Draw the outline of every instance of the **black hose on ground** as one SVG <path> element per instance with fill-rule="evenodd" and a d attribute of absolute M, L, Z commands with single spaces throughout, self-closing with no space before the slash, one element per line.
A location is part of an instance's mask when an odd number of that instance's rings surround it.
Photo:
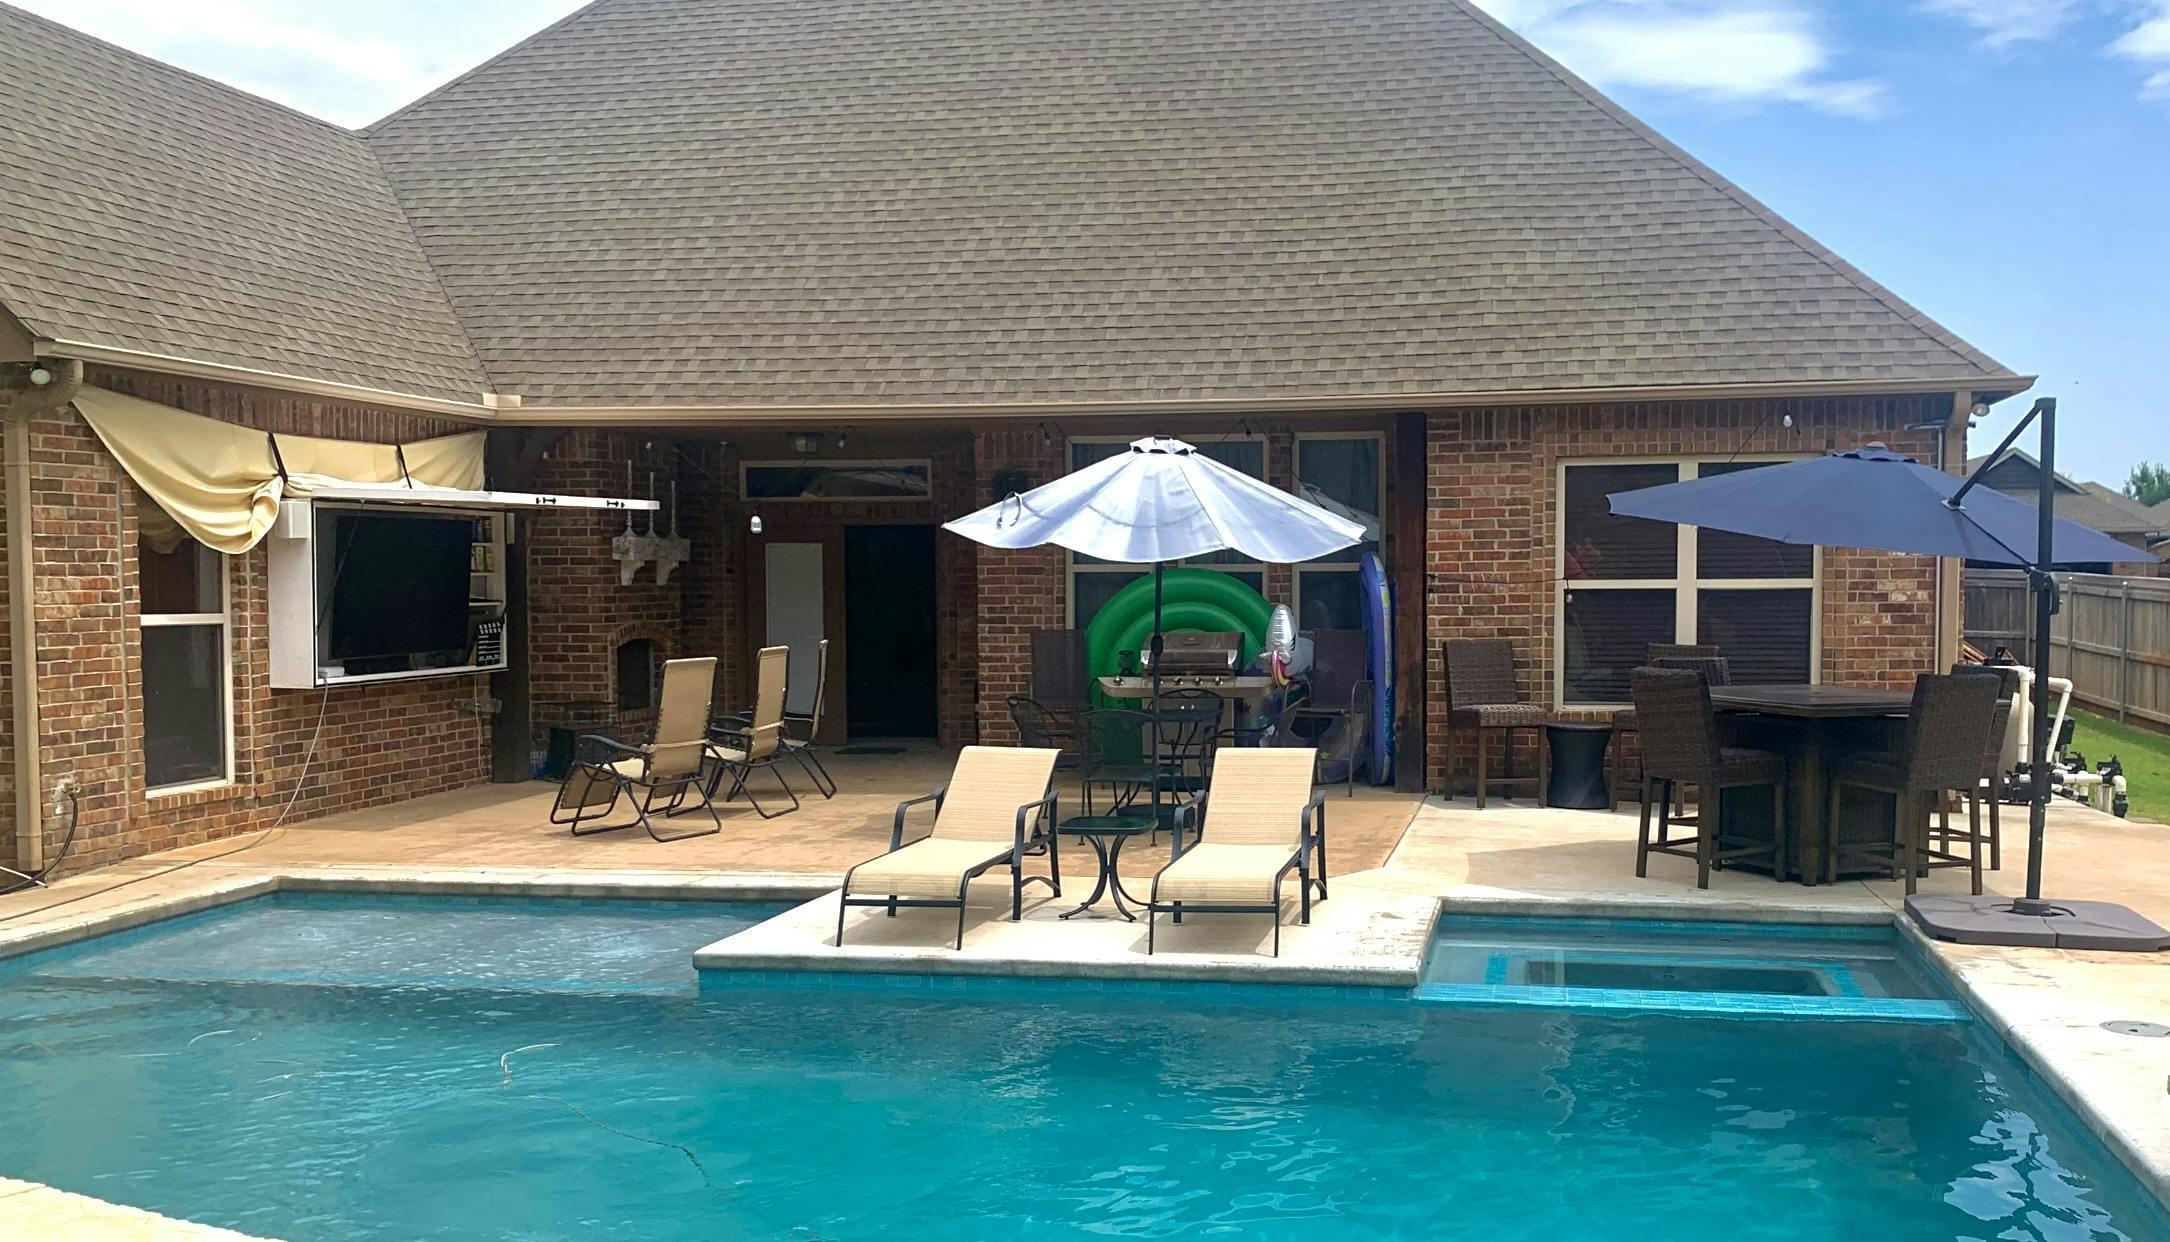
<path fill-rule="evenodd" d="M 68 827 L 59 850 L 48 864 L 34 873 L 17 872 L 6 868 L 0 868 L 0 874 L 16 877 L 19 882 L 8 888 L 0 890 L 2 896 L 39 886 L 67 860 L 76 839 L 79 820 L 79 791 L 72 783 L 63 787 L 61 791 L 68 800 Z"/>

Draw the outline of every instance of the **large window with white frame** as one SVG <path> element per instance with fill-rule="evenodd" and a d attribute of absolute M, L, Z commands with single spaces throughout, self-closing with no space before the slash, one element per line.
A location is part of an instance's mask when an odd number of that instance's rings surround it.
<path fill-rule="evenodd" d="M 1069 590 L 1071 626 L 1085 629 L 1102 606 L 1122 587 L 1150 572 L 1139 566 L 1070 553 Z M 1198 452 L 1261 480 L 1266 478 L 1266 446 L 1261 436 L 1231 436 L 1195 445 Z M 1186 559 L 1181 565 L 1226 573 L 1263 594 L 1265 566 L 1233 550 Z M 1073 472 L 1127 450 L 1134 437 L 1077 437 L 1070 440 L 1070 468 Z"/>
<path fill-rule="evenodd" d="M 1300 496 L 1364 526 L 1368 537 L 1363 545 L 1298 565 L 1294 570 L 1295 610 L 1300 629 L 1363 628 L 1364 616 L 1358 573 L 1360 559 L 1364 552 L 1382 553 L 1384 498 L 1384 435 L 1377 432 L 1330 432 L 1301 434 L 1295 440 L 1295 478 Z"/>
<path fill-rule="evenodd" d="M 231 779 L 230 598 L 224 556 L 187 535 L 148 499 L 140 500 L 138 559 L 143 700 L 142 729 L 146 787 L 155 793 L 221 783 Z"/>
<path fill-rule="evenodd" d="M 1559 480 L 1559 524 L 1556 568 L 1558 701 L 1561 706 L 1621 704 L 1629 701 L 1629 672 L 1646 661 L 1650 643 L 1714 644 L 1729 661 L 1731 680 L 1740 683 L 1806 683 L 1816 680 L 1819 642 L 1818 555 L 1813 548 L 1752 537 L 1613 515 L 1605 498 L 1612 493 L 1759 468 L 1775 460 L 1612 460 L 1563 463 Z"/>

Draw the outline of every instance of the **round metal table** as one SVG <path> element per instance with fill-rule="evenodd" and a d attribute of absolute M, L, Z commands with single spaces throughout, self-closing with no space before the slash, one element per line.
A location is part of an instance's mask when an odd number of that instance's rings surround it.
<path fill-rule="evenodd" d="M 1154 821 L 1149 815 L 1118 815 L 1076 817 L 1063 821 L 1056 832 L 1081 837 L 1094 849 L 1099 861 L 1099 873 L 1095 889 L 1078 908 L 1057 916 L 1065 920 L 1091 909 L 1105 896 L 1111 896 L 1117 914 L 1127 921 L 1137 921 L 1127 902 L 1143 905 L 1123 890 L 1117 867 L 1124 842 L 1154 831 Z"/>

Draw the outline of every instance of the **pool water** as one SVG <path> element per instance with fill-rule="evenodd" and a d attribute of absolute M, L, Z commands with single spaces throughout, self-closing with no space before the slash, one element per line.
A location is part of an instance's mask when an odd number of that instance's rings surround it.
<path fill-rule="evenodd" d="M 2130 1179 L 2072 1127 L 2012 1062 L 1964 1025 L 1719 1020 L 1528 1010 L 1457 1010 L 1271 988 L 983 984 L 914 991 L 855 986 L 697 988 L 685 964 L 694 948 L 755 914 L 722 907 L 279 897 L 0 964 L 0 1173 L 266 1236 L 292 1239 L 1060 1237 L 1636 1239 L 2165 1239 L 2170 1230 Z"/>

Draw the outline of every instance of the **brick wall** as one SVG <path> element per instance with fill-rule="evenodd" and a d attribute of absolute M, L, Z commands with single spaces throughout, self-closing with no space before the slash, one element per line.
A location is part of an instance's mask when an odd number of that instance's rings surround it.
<path fill-rule="evenodd" d="M 611 557 L 610 542 L 631 524 L 639 534 L 649 531 L 651 514 L 601 510 L 562 510 L 523 517 L 529 588 L 530 691 L 539 740 L 556 715 L 554 704 L 601 703 L 608 716 L 607 730 L 637 737 L 653 724 L 653 711 L 617 712 L 616 645 L 631 638 L 653 639 L 657 660 L 718 653 L 689 645 L 683 626 L 687 567 L 681 566 L 668 583 L 657 584 L 654 564 L 643 564 L 630 584 L 621 583 L 620 564 Z M 679 521 L 687 519 L 689 501 L 696 517 L 708 506 L 697 493 L 711 490 L 705 480 L 688 480 L 675 444 L 645 433 L 578 429 L 555 443 L 536 473 L 533 489 L 547 493 L 657 498 L 668 507 L 672 482 L 679 482 Z M 686 528 L 698 548 L 701 532 Z M 668 513 L 655 516 L 668 531 Z"/>
<path fill-rule="evenodd" d="M 977 552 L 977 622 L 979 739 L 989 744 L 1016 744 L 1017 734 L 1005 703 L 1009 696 L 1030 693 L 1030 635 L 1033 630 L 1065 627 L 1067 600 L 1066 563 L 1064 551 L 1053 547 L 1013 550 L 980 547 Z M 976 484 L 972 507 L 999 500 L 996 475 L 1004 476 L 1002 491 L 1025 491 L 1065 473 L 1065 450 L 1061 439 L 1046 437 L 1035 427 L 976 432 L 973 453 Z"/>
<path fill-rule="evenodd" d="M 938 532 L 936 539 L 939 740 L 944 747 L 961 747 L 981 740 L 977 709 L 980 672 L 978 621 L 980 545 L 955 534 Z M 933 502 L 936 521 L 950 521 L 979 508 L 974 442 L 962 438 L 935 451 L 932 457 Z"/>
<path fill-rule="evenodd" d="M 15 836 L 14 791 L 15 787 L 14 678 L 10 601 L 12 580 L 6 542 L 7 520 L 5 503 L 0 503 L 0 864 L 11 864 L 19 860 Z M 6 466 L 4 440 L 0 440 L 0 472 Z M 0 497 L 4 497 L 5 485 L 0 482 Z"/>
<path fill-rule="evenodd" d="M 487 721 L 471 709 L 487 679 L 466 676 L 315 692 L 269 689 L 264 548 L 228 559 L 234 780 L 216 788 L 165 796 L 144 790 L 140 631 L 137 601 L 135 487 L 73 409 L 38 417 L 32 425 L 32 495 L 39 634 L 37 671 L 44 722 L 40 753 L 47 787 L 71 776 L 85 788 L 72 869 L 267 827 L 282 814 L 290 823 L 334 810 L 385 803 L 481 781 L 487 775 Z M 93 368 L 87 380 L 96 385 L 252 427 L 365 440 L 417 439 L 464 429 L 456 424 L 359 405 L 286 396 L 256 389 Z M 45 828 L 48 859 L 60 843 L 66 820 L 48 818 Z"/>
<path fill-rule="evenodd" d="M 1559 464 L 1563 459 L 1712 456 L 1818 452 L 1877 440 L 1925 460 L 1934 456 L 1935 433 L 1903 431 L 1904 424 L 1949 412 L 1949 397 L 1914 397 L 1481 409 L 1435 413 L 1428 421 L 1427 602 L 1427 786 L 1438 790 L 1446 776 L 1446 705 L 1441 644 L 1449 637 L 1506 637 L 1516 644 L 1519 688 L 1526 699 L 1550 705 L 1553 695 Z M 1904 686 L 1934 663 L 1934 560 L 1832 548 L 1823 554 L 1820 679 L 1833 684 Z M 1467 747 L 1457 754 L 1456 770 L 1467 774 Z M 1792 413 L 1795 429 L 1783 428 L 1780 413 Z"/>
<path fill-rule="evenodd" d="M 736 503 L 737 458 L 723 442 L 692 441 L 678 445 L 681 531 L 692 541 L 691 560 L 676 572 L 682 587 L 682 634 L 685 653 L 716 656 L 718 660 L 716 701 L 730 709 L 752 704 L 752 687 L 744 671 L 745 626 L 742 606 L 747 527 Z"/>

